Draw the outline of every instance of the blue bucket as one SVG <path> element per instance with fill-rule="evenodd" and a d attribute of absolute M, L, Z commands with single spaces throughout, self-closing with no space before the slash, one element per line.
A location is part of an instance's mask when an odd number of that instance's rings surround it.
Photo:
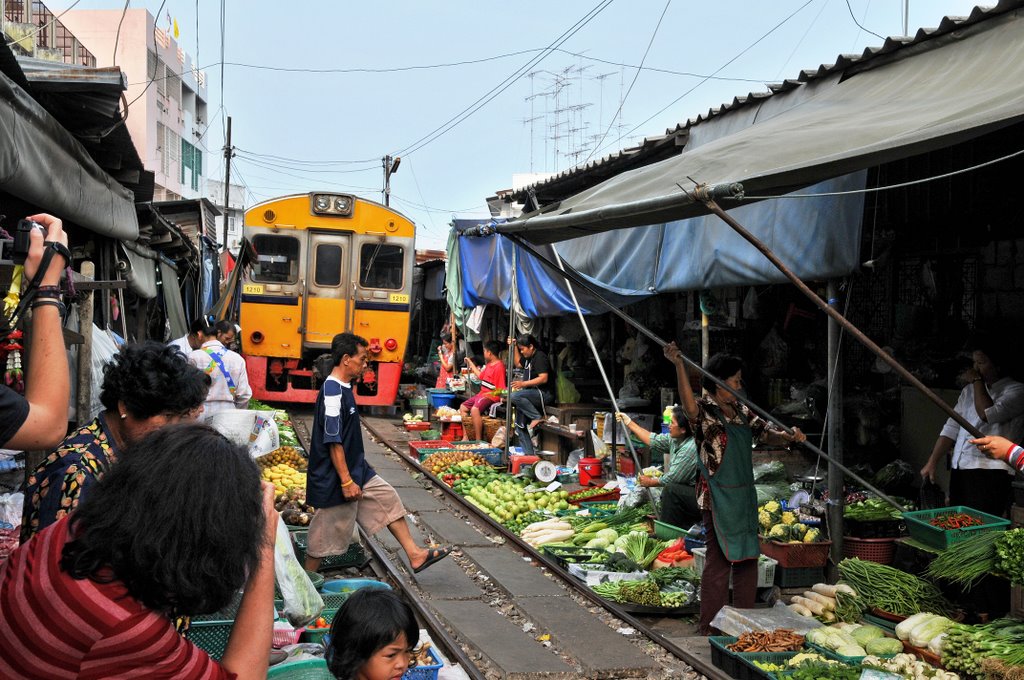
<path fill-rule="evenodd" d="M 445 406 L 452 406 L 456 399 L 456 393 L 449 391 L 430 391 L 428 395 L 432 407 L 435 409 Z"/>
<path fill-rule="evenodd" d="M 353 592 L 362 588 L 391 589 L 388 584 L 380 581 L 369 579 L 337 579 L 325 583 L 320 590 L 324 593 L 344 593 Z"/>

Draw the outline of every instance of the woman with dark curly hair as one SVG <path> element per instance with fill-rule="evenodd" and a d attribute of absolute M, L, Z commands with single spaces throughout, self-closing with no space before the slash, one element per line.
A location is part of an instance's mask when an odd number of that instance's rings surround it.
<path fill-rule="evenodd" d="M 337 613 L 331 626 L 331 641 L 326 654 L 327 669 L 339 680 L 397 680 L 408 670 L 412 651 L 419 639 L 419 626 L 409 605 L 390 590 L 362 589 L 352 594 Z"/>
<path fill-rule="evenodd" d="M 105 367 L 100 399 L 105 409 L 92 422 L 73 433 L 34 470 L 27 480 L 21 538 L 23 542 L 71 512 L 95 483 L 117 459 L 120 450 L 160 427 L 183 420 L 193 420 L 199 415 L 210 384 L 210 377 L 190 364 L 187 358 L 173 347 L 154 342 L 125 345 Z"/>
<path fill-rule="evenodd" d="M 25 679 L 118 678 L 130 677 L 246 680 L 266 677 L 273 626 L 274 543 L 278 519 L 273 507 L 273 485 L 261 481 L 258 467 L 244 448 L 232 444 L 208 426 L 191 423 L 164 427 L 125 449 L 121 460 L 99 481 L 75 513 L 57 522 L 17 549 L 0 569 L 0 677 Z M 227 606 L 243 585 L 244 590 L 227 647 L 219 664 L 176 631 L 171 619 L 179 614 L 211 614 Z"/>

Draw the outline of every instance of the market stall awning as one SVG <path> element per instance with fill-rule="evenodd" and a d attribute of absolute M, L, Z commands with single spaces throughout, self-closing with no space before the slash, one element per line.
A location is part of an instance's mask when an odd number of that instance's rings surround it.
<path fill-rule="evenodd" d="M 132 241 L 138 237 L 138 225 L 132 193 L 99 166 L 82 144 L 13 79 L 0 72 L 0 187 L 7 193 L 102 235 Z"/>
<path fill-rule="evenodd" d="M 462 292 L 457 301 L 463 310 L 490 304 L 509 309 L 512 305 L 513 288 L 516 292 L 521 313 L 529 318 L 547 317 L 574 314 L 576 310 L 564 279 L 544 265 L 534 256 L 520 248 L 509 239 L 498 234 L 481 237 L 460 236 L 459 232 L 477 225 L 479 221 L 455 220 L 450 254 L 449 267 L 456 262 L 458 270 L 457 284 L 449 277 L 449 298 L 454 289 Z M 641 300 L 650 295 L 650 291 L 620 289 L 592 279 L 591 283 L 603 291 L 603 296 L 618 307 Z M 576 294 L 583 312 L 601 314 L 607 311 L 606 307 L 585 291 L 577 289 Z M 553 250 L 549 247 L 540 250 L 551 261 L 555 261 Z"/>
<path fill-rule="evenodd" d="M 726 116 L 726 125 L 692 124 L 686 150 L 676 157 L 621 174 L 535 214 L 498 226 L 498 232 L 519 232 L 534 243 L 551 243 L 625 227 L 656 225 L 705 214 L 704 206 L 689 199 L 678 185 L 693 187 L 687 177 L 711 186 L 741 183 L 748 196 L 778 195 L 867 168 L 959 143 L 1024 119 L 1024 17 L 1021 0 L 1004 0 L 989 10 L 976 9 L 968 19 L 947 19 L 934 31 L 920 31 L 914 40 L 889 40 L 882 49 L 866 52 L 862 58 L 847 58 L 771 95 L 753 96 Z M 722 199 L 721 204 L 729 210 L 741 203 Z"/>

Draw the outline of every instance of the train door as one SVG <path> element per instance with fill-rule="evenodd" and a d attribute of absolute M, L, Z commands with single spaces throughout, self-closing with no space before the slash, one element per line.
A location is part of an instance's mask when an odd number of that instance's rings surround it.
<path fill-rule="evenodd" d="M 328 349 L 334 336 L 342 331 L 351 330 L 352 294 L 349 272 L 351 256 L 351 239 L 350 235 L 331 232 L 308 231 L 306 287 L 306 304 L 304 310 L 304 343 L 306 347 Z"/>

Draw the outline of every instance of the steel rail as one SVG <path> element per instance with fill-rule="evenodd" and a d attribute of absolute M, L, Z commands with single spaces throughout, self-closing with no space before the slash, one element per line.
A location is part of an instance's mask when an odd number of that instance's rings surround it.
<path fill-rule="evenodd" d="M 479 670 L 474 662 L 458 643 L 436 616 L 425 604 L 423 600 L 402 577 L 401 573 L 388 556 L 382 547 L 365 534 L 362 527 L 358 527 L 362 541 L 368 548 L 374 559 L 401 589 L 408 602 L 430 631 L 433 642 L 439 645 L 447 658 L 458 662 L 471 680 L 486 680 L 486 675 Z M 304 428 L 296 428 L 296 435 L 308 453 L 309 447 L 308 438 Z M 293 423 L 299 422 L 292 411 L 287 411 Z M 383 442 L 379 434 L 374 433 Z M 388 448 L 394 449 L 388 444 Z"/>
<path fill-rule="evenodd" d="M 721 670 L 710 663 L 686 650 L 658 633 L 640 619 L 618 607 L 617 604 L 603 598 L 584 586 L 556 562 L 528 544 L 517 535 L 481 512 L 431 472 L 392 445 L 388 440 L 371 425 L 364 420 L 362 424 L 369 431 L 385 446 L 397 454 L 404 464 L 415 469 L 466 510 L 476 519 L 484 523 L 525 552 L 532 558 L 543 564 L 575 592 L 581 595 L 641 632 L 649 639 L 670 653 L 688 664 L 695 670 L 714 680 L 729 678 Z"/>
<path fill-rule="evenodd" d="M 476 664 L 462 648 L 453 636 L 410 585 L 402 578 L 402 574 L 388 556 L 383 547 L 379 545 L 359 527 L 359 533 L 375 559 L 383 568 L 384 572 L 398 584 L 406 600 L 430 631 L 432 640 L 439 645 L 447 658 L 456 661 L 472 680 L 486 680 L 486 675 L 477 668 Z"/>

